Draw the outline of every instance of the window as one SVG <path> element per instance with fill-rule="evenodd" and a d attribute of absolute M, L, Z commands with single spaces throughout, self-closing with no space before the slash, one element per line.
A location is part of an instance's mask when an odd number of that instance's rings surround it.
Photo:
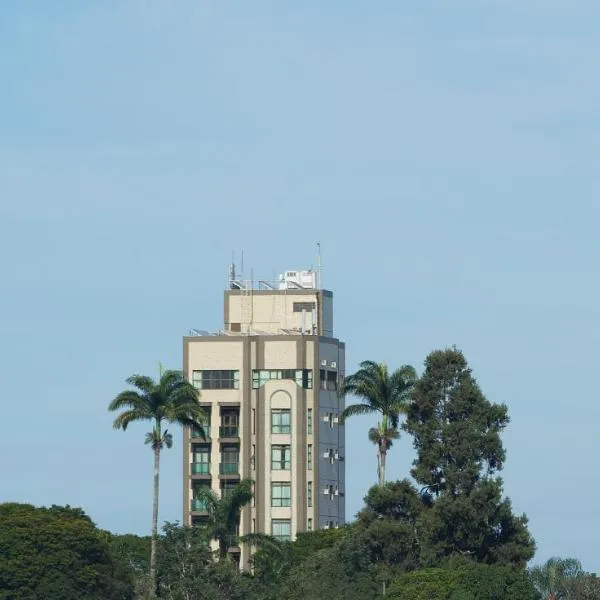
<path fill-rule="evenodd" d="M 330 412 L 328 414 L 328 419 L 329 427 L 332 428 L 333 428 L 334 422 L 334 413 Z"/>
<path fill-rule="evenodd" d="M 220 438 L 227 437 L 239 437 L 239 415 L 238 411 L 228 410 L 230 411 L 223 411 L 221 414 L 221 425 L 219 435 Z"/>
<path fill-rule="evenodd" d="M 291 520 L 277 519 L 272 519 L 272 536 L 280 541 L 291 541 Z"/>
<path fill-rule="evenodd" d="M 313 447 L 310 443 L 307 447 L 307 468 L 308 470 L 312 470 L 313 466 L 312 467 L 313 459 Z"/>
<path fill-rule="evenodd" d="M 307 484 L 307 505 L 308 507 L 312 507 L 313 499 L 313 485 L 312 481 L 308 481 Z"/>
<path fill-rule="evenodd" d="M 291 447 L 288 445 L 272 445 L 272 464 L 271 466 L 272 470 L 290 470 L 291 466 Z"/>
<path fill-rule="evenodd" d="M 291 431 L 291 413 L 289 409 L 272 409 L 271 414 L 271 432 L 274 434 L 289 434 Z"/>
<path fill-rule="evenodd" d="M 238 482 L 234 480 L 222 480 L 220 483 L 221 498 L 225 498 L 229 496 L 238 485 Z"/>
<path fill-rule="evenodd" d="M 208 503 L 203 499 L 199 497 L 202 493 L 201 490 L 206 489 L 210 489 L 210 481 L 201 481 L 203 482 L 194 483 L 192 488 L 192 492 L 191 511 L 206 511 L 208 508 Z"/>
<path fill-rule="evenodd" d="M 307 523 L 307 531 L 313 531 L 313 520 L 312 518 L 308 518 Z"/>
<path fill-rule="evenodd" d="M 192 474 L 210 474 L 210 450 L 207 448 L 197 447 L 199 446 L 193 448 L 193 462 L 191 466 L 192 470 Z"/>
<path fill-rule="evenodd" d="M 322 369 L 320 371 L 320 389 L 326 390 L 327 388 L 327 380 L 326 371 Z"/>
<path fill-rule="evenodd" d="M 223 474 L 237 474 L 239 467 L 239 448 L 236 446 L 222 446 L 220 473 Z"/>
<path fill-rule="evenodd" d="M 239 389 L 239 370 L 200 370 L 198 371 L 193 371 L 192 380 L 193 385 L 199 389 Z"/>
<path fill-rule="evenodd" d="M 338 381 L 337 372 L 333 371 L 328 371 L 327 374 L 327 389 L 331 391 L 335 391 L 338 387 L 337 383 Z"/>
<path fill-rule="evenodd" d="M 313 415 L 312 408 L 308 408 L 307 411 L 307 434 L 310 435 L 312 434 L 313 424 L 312 419 L 313 421 Z"/>
<path fill-rule="evenodd" d="M 271 506 L 276 507 L 291 507 L 291 484 L 288 482 L 273 482 L 271 488 Z"/>
<path fill-rule="evenodd" d="M 290 380 L 294 380 L 298 386 L 307 389 L 312 389 L 312 370 L 306 369 L 301 369 L 297 370 L 291 369 L 282 369 L 278 370 L 253 370 L 252 375 L 252 389 L 258 389 L 261 387 L 268 381 L 275 379 Z"/>
<path fill-rule="evenodd" d="M 311 311 L 315 309 L 317 307 L 316 306 L 315 302 L 294 302 L 293 305 L 293 312 Z"/>
<path fill-rule="evenodd" d="M 210 431 L 211 413 L 209 408 L 203 408 L 203 416 L 198 419 L 198 424 L 202 426 L 202 428 L 206 437 L 210 437 Z M 191 427 L 191 437 L 203 437 L 201 434 L 202 432 L 200 428 L 196 427 Z"/>

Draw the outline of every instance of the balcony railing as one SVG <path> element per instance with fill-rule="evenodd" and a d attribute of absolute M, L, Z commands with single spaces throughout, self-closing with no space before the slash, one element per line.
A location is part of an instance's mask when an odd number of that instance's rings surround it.
<path fill-rule="evenodd" d="M 196 428 L 197 427 L 192 427 L 191 432 L 191 434 L 190 434 L 192 438 L 198 438 L 203 439 L 200 429 Z M 210 438 L 210 427 L 208 426 L 204 426 L 203 428 L 206 438 Z"/>
<path fill-rule="evenodd" d="M 233 474 L 234 475 L 239 473 L 239 462 L 221 462 L 220 465 L 220 474 L 225 475 L 229 475 Z"/>
<path fill-rule="evenodd" d="M 230 438 L 239 437 L 239 426 L 221 426 L 219 429 L 219 438 Z"/>
<path fill-rule="evenodd" d="M 191 510 L 193 511 L 202 512 L 206 512 L 208 509 L 208 504 L 205 500 L 199 499 L 192 499 L 191 502 Z"/>
<path fill-rule="evenodd" d="M 206 475 L 210 474 L 210 464 L 208 463 L 192 463 L 191 466 L 191 473 L 194 474 L 201 474 Z"/>

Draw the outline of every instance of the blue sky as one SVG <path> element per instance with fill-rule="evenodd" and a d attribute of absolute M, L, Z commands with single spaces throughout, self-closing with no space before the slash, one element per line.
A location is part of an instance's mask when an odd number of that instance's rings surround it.
<path fill-rule="evenodd" d="M 218 328 L 222 320 L 222 295 L 232 250 L 244 250 L 245 266 L 265 275 L 315 264 L 315 241 L 322 241 L 325 286 L 335 291 L 335 332 L 346 341 L 350 370 L 366 358 L 419 368 L 429 350 L 455 344 L 463 350 L 488 398 L 508 404 L 512 421 L 506 432 L 505 488 L 517 512 L 527 512 L 541 562 L 552 555 L 577 556 L 588 570 L 600 570 L 596 536 L 600 521 L 594 498 L 599 494 L 597 425 L 600 415 L 595 374 L 600 344 L 600 287 L 596 273 L 598 260 L 600 80 L 598 73 L 600 4 L 589 1 L 463 1 L 199 2 L 30 2 L 4 7 L 0 19 L 0 361 L 3 374 L 3 433 L 0 437 L 0 500 L 81 505 L 100 526 L 118 532 L 147 533 L 151 514 L 151 454 L 143 444 L 144 425 L 117 433 L 105 408 L 132 372 L 156 374 L 158 361 L 177 368 L 181 362 L 181 337 L 191 327 Z M 374 419 L 358 418 L 347 425 L 347 511 L 354 515 L 375 478 L 375 453 L 365 434 Z M 181 442 L 163 457 L 161 520 L 181 518 Z M 405 477 L 414 455 L 409 439 L 391 451 L 389 476 Z"/>

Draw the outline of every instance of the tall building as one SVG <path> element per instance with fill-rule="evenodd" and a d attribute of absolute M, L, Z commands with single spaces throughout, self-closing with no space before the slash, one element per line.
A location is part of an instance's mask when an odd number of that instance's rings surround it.
<path fill-rule="evenodd" d="M 254 480 L 254 502 L 243 510 L 239 530 L 241 535 L 253 532 L 267 533 L 283 540 L 293 540 L 298 532 L 335 527 L 345 522 L 344 428 L 338 421 L 345 404 L 336 391 L 344 374 L 345 346 L 333 334 L 333 293 L 321 289 L 316 271 L 287 271 L 275 282 L 238 280 L 232 265 L 229 286 L 224 295 L 224 329 L 216 333 L 194 330 L 183 340 L 184 371 L 187 377 L 200 391 L 200 403 L 205 408 L 208 439 L 204 440 L 193 430 L 184 430 L 184 524 L 200 524 L 207 515 L 201 501 L 196 499 L 197 489 L 207 486 L 220 495 L 225 494 L 243 478 Z M 233 549 L 244 567 L 248 562 L 248 548 Z"/>

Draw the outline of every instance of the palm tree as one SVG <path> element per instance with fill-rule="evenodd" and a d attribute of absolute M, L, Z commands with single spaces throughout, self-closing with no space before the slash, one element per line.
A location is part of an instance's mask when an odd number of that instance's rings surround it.
<path fill-rule="evenodd" d="M 239 536 L 238 529 L 240 520 L 241 510 L 253 499 L 253 481 L 249 479 L 244 479 L 237 485 L 219 498 L 211 488 L 200 488 L 196 493 L 196 498 L 205 504 L 208 513 L 208 517 L 205 527 L 210 538 L 218 542 L 220 559 L 226 558 L 231 547 L 238 546 L 240 541 L 247 541 Z M 252 541 L 248 535 L 248 541 Z"/>
<path fill-rule="evenodd" d="M 530 572 L 531 579 L 538 592 L 541 594 L 544 600 L 561 600 L 569 598 L 568 592 L 569 586 L 574 580 L 579 578 L 583 574 L 581 563 L 576 559 L 570 558 L 564 559 L 553 557 L 542 565 L 532 568 Z"/>
<path fill-rule="evenodd" d="M 378 423 L 376 427 L 371 428 L 368 433 L 369 440 L 378 447 L 377 460 L 377 472 L 379 485 L 383 485 L 385 482 L 385 472 L 387 453 L 393 444 L 393 440 L 398 439 L 400 436 L 398 429 L 389 426 L 384 427 L 382 423 Z"/>
<path fill-rule="evenodd" d="M 340 417 L 343 423 L 349 416 L 378 413 L 382 416 L 377 428 L 372 428 L 369 432 L 369 439 L 378 446 L 378 475 L 379 485 L 383 485 L 385 481 L 385 469 L 387 452 L 391 446 L 393 440 L 399 437 L 398 430 L 400 415 L 406 413 L 408 406 L 410 393 L 417 378 L 416 370 L 411 365 L 403 365 L 390 375 L 386 364 L 363 360 L 360 364 L 360 369 L 355 373 L 346 377 L 340 387 L 340 394 L 345 395 L 350 394 L 360 398 L 362 402 L 347 406 Z"/>
<path fill-rule="evenodd" d="M 164 447 L 171 448 L 173 443 L 173 437 L 163 425 L 168 423 L 197 427 L 202 437 L 206 437 L 202 422 L 205 413 L 199 403 L 199 392 L 184 377 L 180 371 L 163 370 L 161 365 L 159 382 L 155 382 L 152 378 L 141 375 L 133 375 L 125 381 L 138 390 L 126 390 L 117 395 L 108 406 L 110 412 L 124 409 L 113 422 L 113 427 L 125 431 L 130 423 L 140 421 L 151 421 L 154 429 L 146 434 L 145 443 L 150 445 L 154 454 L 154 483 L 150 566 L 149 572 L 151 592 L 149 597 L 154 598 L 156 594 L 156 555 L 158 514 L 160 453 Z"/>

